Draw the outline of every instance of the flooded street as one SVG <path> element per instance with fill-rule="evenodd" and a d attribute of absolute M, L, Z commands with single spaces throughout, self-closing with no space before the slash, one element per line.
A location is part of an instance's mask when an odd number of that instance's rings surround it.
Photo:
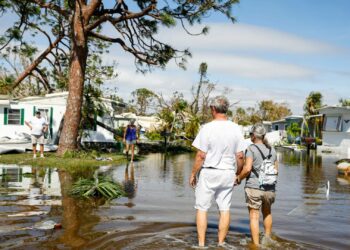
<path fill-rule="evenodd" d="M 170 249 L 190 249 L 196 244 L 194 198 L 194 193 L 188 182 L 194 157 L 193 153 L 166 157 L 161 154 L 150 154 L 144 161 L 120 166 L 101 166 L 99 172 L 123 183 L 128 196 L 108 202 L 80 200 L 67 195 L 75 177 L 65 172 L 49 169 L 0 165 L 1 196 L 0 201 L 0 248 L 7 249 Z M 350 178 L 338 175 L 334 162 L 339 159 L 328 155 L 318 156 L 312 155 L 308 158 L 304 153 L 287 151 L 278 153 L 280 168 L 277 190 L 277 199 L 272 208 L 274 223 L 273 229 L 275 242 L 268 248 L 277 249 L 350 249 Z M 248 214 L 245 203 L 243 184 L 234 189 L 232 208 L 232 217 L 227 249 L 249 249 L 250 236 Z M 208 218 L 208 243 L 211 249 L 216 249 L 217 211 L 213 205 Z M 41 222 L 52 221 L 62 225 L 62 229 L 41 229 Z M 329 196 L 327 196 L 327 180 L 330 184 Z"/>

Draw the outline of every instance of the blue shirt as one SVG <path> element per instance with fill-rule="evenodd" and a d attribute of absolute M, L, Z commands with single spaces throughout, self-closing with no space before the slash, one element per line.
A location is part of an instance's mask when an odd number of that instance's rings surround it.
<path fill-rule="evenodd" d="M 136 132 L 137 131 L 136 126 L 130 126 L 128 125 L 126 132 L 126 134 L 125 139 L 129 141 L 132 141 L 137 139 Z"/>

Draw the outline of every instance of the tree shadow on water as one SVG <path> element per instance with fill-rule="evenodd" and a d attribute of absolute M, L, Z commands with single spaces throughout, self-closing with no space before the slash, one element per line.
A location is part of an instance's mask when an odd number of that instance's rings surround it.
<path fill-rule="evenodd" d="M 101 205 L 99 200 L 83 199 L 78 199 L 70 195 L 70 191 L 73 184 L 74 180 L 72 176 L 69 172 L 65 171 L 59 171 L 59 178 L 61 183 L 62 205 L 62 233 L 58 239 L 60 243 L 73 248 L 79 248 L 85 245 L 89 240 L 85 235 L 84 237 L 84 232 L 92 232 L 93 226 L 97 224 L 100 220 L 98 216 L 93 215 L 93 210 L 100 205 Z"/>

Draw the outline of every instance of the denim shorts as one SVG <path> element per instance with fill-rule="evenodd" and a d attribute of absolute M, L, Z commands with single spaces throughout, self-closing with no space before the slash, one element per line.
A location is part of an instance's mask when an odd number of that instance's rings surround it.
<path fill-rule="evenodd" d="M 213 200 L 215 200 L 217 206 L 220 211 L 228 211 L 230 210 L 232 194 L 235 180 L 236 176 L 234 170 L 225 170 L 210 168 L 202 168 L 199 177 L 195 191 L 195 196 L 196 200 L 195 204 L 195 208 L 199 210 L 206 211 L 210 208 Z"/>
<path fill-rule="evenodd" d="M 136 140 L 126 140 L 126 144 L 129 145 L 136 144 Z"/>

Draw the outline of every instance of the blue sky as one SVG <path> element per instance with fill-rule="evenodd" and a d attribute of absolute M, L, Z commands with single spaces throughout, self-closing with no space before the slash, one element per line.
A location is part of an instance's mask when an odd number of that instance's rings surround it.
<path fill-rule="evenodd" d="M 159 38 L 172 44 L 179 49 L 189 48 L 194 56 L 188 61 L 187 71 L 180 70 L 172 61 L 165 70 L 155 70 L 149 74 L 143 75 L 135 72 L 132 57 L 116 45 L 112 47 L 109 54 L 103 55 L 106 63 L 117 62 L 118 77 L 106 83 L 106 87 L 118 87 L 118 94 L 128 101 L 131 91 L 137 88 L 146 87 L 169 97 L 173 91 L 182 91 L 187 97 L 191 97 L 191 86 L 198 81 L 198 67 L 201 62 L 208 62 L 208 75 L 211 81 L 217 84 L 216 94 L 221 94 L 227 86 L 232 90 L 228 95 L 232 102 L 239 102 L 238 106 L 249 107 L 256 106 L 258 101 L 271 99 L 277 102 L 284 102 L 288 103 L 294 114 L 302 114 L 302 108 L 306 97 L 312 91 L 319 91 L 323 94 L 325 103 L 331 105 L 337 104 L 339 98 L 350 98 L 350 17 L 348 13 L 350 9 L 350 0 L 243 0 L 232 9 L 237 21 L 234 25 L 222 16 L 212 15 L 202 23 L 210 26 L 210 33 L 206 36 L 189 37 L 179 26 L 171 29 L 162 28 L 158 34 Z M 108 34 L 118 35 L 108 26 L 103 30 Z M 47 44 L 41 44 L 44 39 L 37 39 L 35 42 L 42 48 L 46 48 Z M 0 25 L 0 31 L 4 31 L 6 19 Z M 200 30 L 201 26 L 194 26 L 191 30 Z"/>
<path fill-rule="evenodd" d="M 239 101 L 238 105 L 243 107 L 256 106 L 258 101 L 271 99 L 277 102 L 284 102 L 288 103 L 294 114 L 302 114 L 302 109 L 305 99 L 311 91 L 320 91 L 324 97 L 324 103 L 331 105 L 337 104 L 339 98 L 350 98 L 350 17 L 347 12 L 350 8 L 350 1 L 344 0 L 327 1 L 319 0 L 242 0 L 240 4 L 234 7 L 233 12 L 237 20 L 236 24 L 231 24 L 225 17 L 213 15 L 202 23 L 210 25 L 210 31 L 207 36 L 197 37 L 189 37 L 179 28 L 161 31 L 159 36 L 180 48 L 189 47 L 194 57 L 188 61 L 188 71 L 182 71 L 170 63 L 166 71 L 156 70 L 152 73 L 144 76 L 136 73 L 131 69 L 132 64 L 120 55 L 118 70 L 120 74 L 116 82 L 121 95 L 127 98 L 132 88 L 145 87 L 161 92 L 166 95 L 175 90 L 179 90 L 190 96 L 190 86 L 198 81 L 198 65 L 204 61 L 208 63 L 208 73 L 210 80 L 218 85 L 217 95 L 221 93 L 226 86 L 233 90 L 229 95 L 231 102 Z M 200 30 L 197 26 L 193 30 Z"/>

